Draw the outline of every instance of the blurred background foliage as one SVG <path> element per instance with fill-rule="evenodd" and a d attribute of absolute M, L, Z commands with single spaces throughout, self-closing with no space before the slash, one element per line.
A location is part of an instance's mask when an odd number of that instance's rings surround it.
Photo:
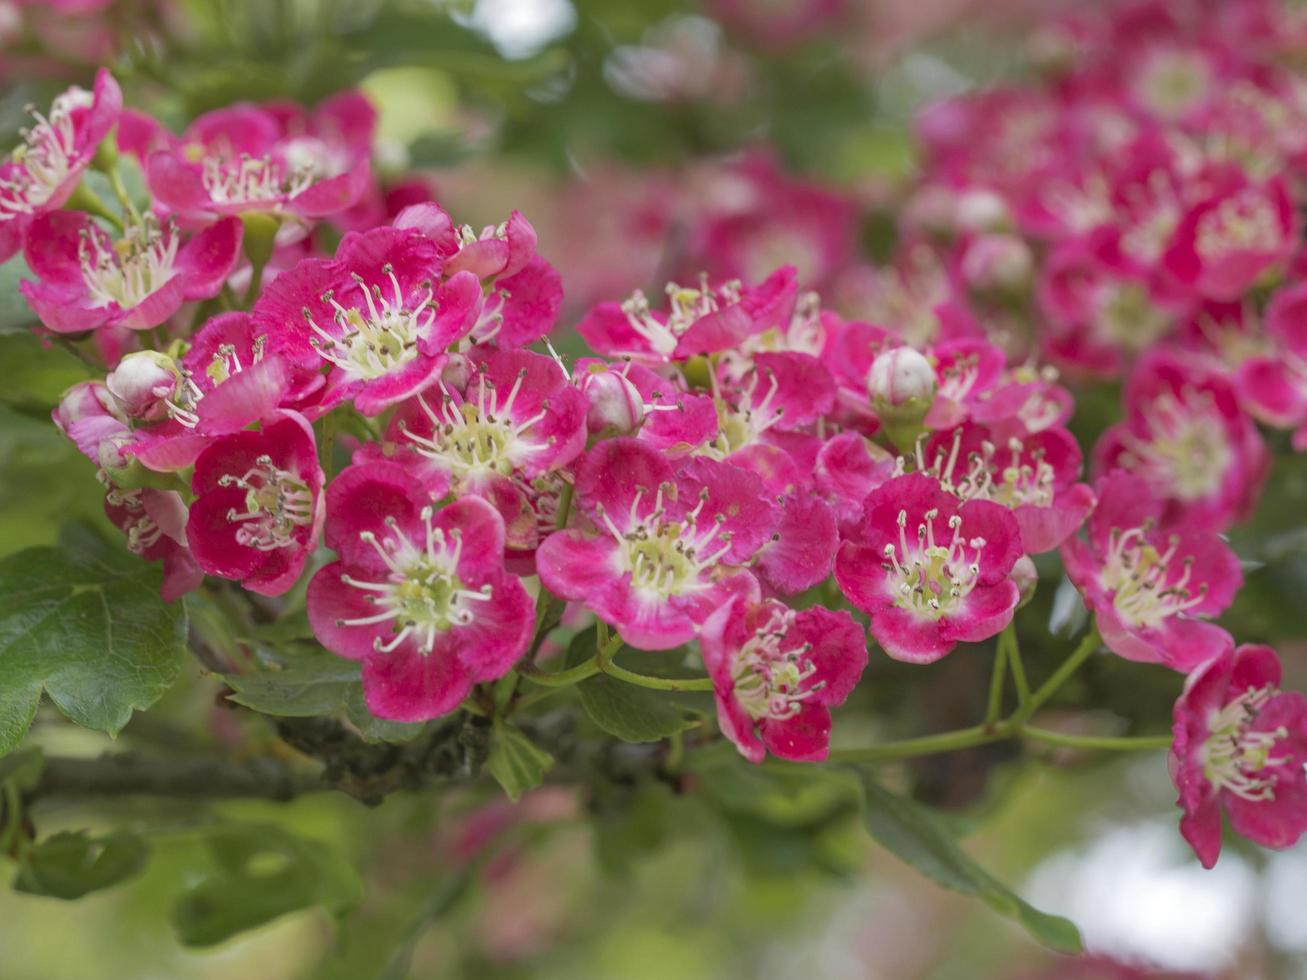
<path fill-rule="evenodd" d="M 1049 953 L 980 904 L 942 890 L 870 843 L 845 795 L 763 779 L 732 754 L 694 753 L 687 794 L 649 775 L 539 790 L 513 809 L 492 784 L 392 796 L 376 809 L 337 793 L 273 802 L 104 801 L 42 804 L 40 833 L 142 831 L 149 850 L 144 869 L 124 884 L 72 902 L 0 891 L 0 971 L 7 980 L 257 977 L 266 980 L 405 978 L 825 978 L 1307 977 L 1307 849 L 1272 856 L 1234 847 L 1213 873 L 1201 873 L 1179 839 L 1164 758 L 1105 759 L 999 745 L 883 769 L 882 778 L 937 808 L 974 855 L 1038 906 L 1073 917 L 1093 955 L 1076 963 Z M 1036 0 L 866 0 L 845 4 L 845 19 L 805 36 L 770 38 L 745 29 L 732 12 L 785 0 L 707 3 L 667 0 L 117 0 L 88 39 L 73 22 L 12 30 L 0 58 L 0 129 L 16 133 L 25 109 L 110 63 L 133 104 L 180 130 L 195 114 L 240 100 L 296 99 L 311 103 L 339 89 L 359 85 L 379 106 L 383 173 L 425 172 L 450 213 L 475 225 L 521 208 L 568 284 L 585 279 L 588 238 L 631 253 L 629 281 L 605 283 L 615 298 L 676 266 L 677 220 L 647 198 L 660 239 L 625 243 L 612 227 L 651 180 L 694 181 L 702 160 L 764 145 L 792 172 L 830 185 L 858 206 L 862 249 L 871 258 L 887 254 L 892 212 L 912 171 L 911 114 L 931 98 L 1018 75 Z M 47 421 L 50 404 L 88 371 L 64 349 L 41 346 L 13 286 L 23 272 L 17 260 L 0 271 L 0 554 L 55 541 L 67 520 L 103 521 L 92 471 Z M 1235 541 L 1249 568 L 1248 584 L 1226 622 L 1243 640 L 1277 640 L 1293 672 L 1286 686 L 1305 687 L 1301 598 L 1307 586 L 1300 507 L 1307 496 L 1307 461 L 1283 453 L 1256 522 Z M 850 745 L 941 730 L 979 718 L 991 658 L 981 648 L 922 671 L 877 656 L 836 729 Z M 119 736 L 118 749 L 290 753 L 263 720 L 216 702 L 221 687 L 188 663 L 184 683 Z M 1099 657 L 1058 699 L 1113 707 L 1072 720 L 1109 735 L 1131 722 L 1162 731 L 1180 680 L 1167 671 Z M 1084 623 L 1053 559 L 1040 567 L 1044 586 L 1017 619 L 1035 681 L 1059 663 Z M 42 717 L 30 741 L 51 754 L 95 756 L 109 740 Z M 1087 441 L 1114 417 L 1117 391 L 1082 396 L 1076 426 Z M 610 198 L 574 192 L 603 183 Z M 558 346 L 577 354 L 563 324 Z"/>

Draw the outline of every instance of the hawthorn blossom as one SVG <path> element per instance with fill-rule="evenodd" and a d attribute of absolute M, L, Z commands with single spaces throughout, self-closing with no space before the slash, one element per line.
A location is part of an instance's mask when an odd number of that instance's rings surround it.
<path fill-rule="evenodd" d="M 375 415 L 434 383 L 446 361 L 445 349 L 468 334 L 482 295 L 475 274 L 460 271 L 441 283 L 442 260 L 436 243 L 415 229 L 390 227 L 345 235 L 333 259 L 305 259 L 265 288 L 251 316 L 268 338 L 272 349 L 298 364 L 319 363 L 327 368 L 325 389 L 317 413 L 350 399 L 364 415 Z"/>
<path fill-rule="evenodd" d="M 69 200 L 103 139 L 115 125 L 122 107 L 122 92 L 111 74 L 103 68 L 97 72 L 92 93 L 73 86 L 55 99 L 47 116 L 32 110 L 34 125 L 21 131 L 23 142 L 0 166 L 0 262 L 6 261 L 22 247 L 28 225 L 38 216 L 59 209 Z"/>
<path fill-rule="evenodd" d="M 215 297 L 233 271 L 240 256 L 242 228 L 239 218 L 226 218 L 206 228 L 182 244 L 182 237 L 173 223 L 162 224 L 150 213 L 129 225 L 116 242 L 84 213 L 60 211 L 43 215 L 31 223 L 24 248 L 25 261 L 38 280 L 20 282 L 20 292 L 48 328 L 61 334 L 115 326 L 136 330 L 151 329 L 172 317 L 184 302 Z"/>
<path fill-rule="evenodd" d="M 782 267 L 757 286 L 748 286 L 736 279 L 712 286 L 706 273 L 701 276 L 698 288 L 667 284 L 668 312 L 653 310 L 643 292 L 638 290 L 624 303 L 602 303 L 585 316 L 575 328 L 596 352 L 608 356 L 627 356 L 644 362 L 657 363 L 721 351 L 737 345 L 751 334 L 761 333 L 790 319 L 796 295 L 794 268 Z"/>
<path fill-rule="evenodd" d="M 1221 813 L 1227 813 L 1235 832 L 1265 847 L 1280 849 L 1294 845 L 1307 831 L 1307 699 L 1301 693 L 1280 691 L 1281 666 L 1274 650 L 1267 646 L 1246 644 L 1235 649 L 1230 645 L 1190 675 L 1174 710 L 1174 739 L 1169 762 L 1184 814 L 1179 828 L 1205 868 L 1214 866 L 1221 851 Z"/>
<path fill-rule="evenodd" d="M 1114 471 L 1098 485 L 1099 504 L 1089 520 L 1087 539 L 1071 538 L 1062 546 L 1062 557 L 1069 578 L 1080 591 L 1087 608 L 1093 612 L 1105 645 L 1128 660 L 1159 663 L 1187 673 L 1216 656 L 1230 641 L 1227 632 L 1203 619 L 1219 615 L 1231 602 L 1244 581 L 1239 560 L 1220 537 L 1208 530 L 1167 530 L 1158 524 L 1165 505 L 1154 497 L 1142 477 L 1123 471 Z"/>
<path fill-rule="evenodd" d="M 452 712 L 476 683 L 495 680 L 507 673 L 527 648 L 535 623 L 534 605 L 520 580 L 504 571 L 504 526 L 496 510 L 478 497 L 465 497 L 437 509 L 405 468 L 383 461 L 348 467 L 327 488 L 326 542 L 340 558 L 317 572 L 309 584 L 307 601 L 310 625 L 319 641 L 337 656 L 362 662 L 363 692 L 369 710 L 378 717 L 398 721 L 422 721 Z"/>
<path fill-rule="evenodd" d="M 321 492 L 324 479 L 311 426 L 299 413 L 284 411 L 280 418 L 265 425 L 261 431 L 246 430 L 214 439 L 197 458 L 190 485 L 195 498 L 190 508 L 186 532 L 192 553 L 207 574 L 239 580 L 246 589 L 265 595 L 280 595 L 293 586 L 317 542 L 324 515 Z"/>
<path fill-rule="evenodd" d="M 1131 376 L 1125 390 L 1125 419 L 1106 430 L 1094 449 L 1095 472 L 1102 474 L 1119 467 L 1141 475 L 1150 494 L 1167 502 L 1161 519 L 1169 525 L 1226 529 L 1247 512 L 1256 498 L 1268 466 L 1268 453 L 1250 418 L 1241 411 L 1236 391 L 1229 380 L 1179 353 L 1158 350 L 1141 360 Z"/>
<path fill-rule="evenodd" d="M 185 504 L 177 492 L 149 487 L 130 489 L 119 487 L 105 474 L 100 478 L 106 486 L 105 512 L 110 521 L 126 535 L 128 551 L 148 561 L 159 561 L 163 569 L 163 580 L 159 592 L 164 601 L 171 602 L 196 589 L 204 578 L 204 573 L 189 549 L 186 528 L 187 513 Z"/>
<path fill-rule="evenodd" d="M 614 627 L 628 645 L 651 650 L 671 649 L 692 639 L 705 619 L 734 595 L 758 598 L 758 584 L 744 566 L 771 537 L 780 517 L 762 492 L 761 479 L 747 471 L 705 458 L 694 458 L 677 470 L 655 450 L 631 438 L 601 441 L 576 466 L 574 506 L 588 519 L 591 527 L 563 529 L 541 542 L 535 558 L 542 583 L 553 595 L 585 603 L 598 617 Z"/>
<path fill-rule="evenodd" d="M 822 761 L 827 757 L 831 725 L 830 708 L 842 704 L 857 683 L 868 660 L 865 634 L 848 612 L 815 607 L 796 612 L 774 599 L 751 605 L 733 599 L 706 619 L 699 639 L 703 660 L 713 681 L 720 729 L 752 763 L 760 763 L 768 751 L 776 757 L 797 761 Z"/>
<path fill-rule="evenodd" d="M 959 641 L 977 642 L 999 633 L 1009 623 L 1020 596 L 1018 586 L 1008 577 L 1022 552 L 1020 529 L 1009 509 L 986 499 L 959 501 L 927 473 L 911 473 L 888 480 L 867 495 L 861 524 L 842 543 L 835 564 L 835 578 L 846 598 L 871 617 L 871 633 L 890 656 L 911 663 L 931 663 L 950 653 Z"/>
<path fill-rule="evenodd" d="M 939 433 L 917 448 L 917 469 L 932 474 L 944 488 L 962 500 L 991 500 L 1010 508 L 1020 528 L 1023 552 L 1035 555 L 1058 547 L 1080 528 L 1094 506 L 1094 494 L 1087 485 L 1077 482 L 1083 459 L 1078 445 L 1069 431 L 1054 426 L 1029 435 L 1003 437 L 987 427 L 969 423 L 949 432 Z"/>

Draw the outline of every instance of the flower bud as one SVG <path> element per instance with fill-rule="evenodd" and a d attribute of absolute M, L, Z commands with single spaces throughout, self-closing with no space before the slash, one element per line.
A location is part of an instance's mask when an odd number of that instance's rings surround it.
<path fill-rule="evenodd" d="M 126 423 L 109 390 L 104 383 L 96 381 L 87 381 L 76 385 L 67 390 L 51 415 L 57 427 L 67 435 L 75 424 L 87 419 L 105 417 L 114 418 Z"/>
<path fill-rule="evenodd" d="M 936 392 L 936 373 L 930 361 L 917 350 L 904 346 L 884 351 L 875 358 L 868 376 L 868 392 L 873 406 L 884 430 L 895 447 L 902 452 L 910 450 L 923 430 L 923 422 L 933 403 Z"/>
<path fill-rule="evenodd" d="M 600 370 L 584 373 L 579 379 L 580 389 L 591 405 L 587 415 L 587 425 L 592 434 L 610 430 L 620 434 L 628 434 L 638 428 L 644 417 L 644 401 L 635 387 L 624 375 L 597 366 Z"/>
<path fill-rule="evenodd" d="M 972 188 L 959 195 L 955 217 L 959 231 L 987 231 L 1010 227 L 1012 223 L 1011 212 L 1005 200 L 996 192 L 982 188 Z"/>
<path fill-rule="evenodd" d="M 1033 258 L 1029 246 L 1021 239 L 1013 235 L 1002 233 L 982 234 L 971 241 L 961 261 L 961 275 L 970 288 L 984 293 L 1018 291 L 1029 283 L 1033 265 Z"/>
<path fill-rule="evenodd" d="M 131 418 L 156 422 L 168 416 L 167 402 L 180 380 L 180 373 L 172 359 L 166 355 L 153 351 L 129 353 L 106 379 L 106 386 L 123 412 Z"/>

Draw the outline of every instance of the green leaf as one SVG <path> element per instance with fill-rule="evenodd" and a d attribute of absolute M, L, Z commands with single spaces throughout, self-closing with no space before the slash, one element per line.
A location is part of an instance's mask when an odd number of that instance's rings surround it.
<path fill-rule="evenodd" d="M 375 718 L 367 709 L 363 700 L 359 664 L 333 655 L 315 646 L 296 644 L 270 650 L 260 647 L 257 651 L 261 669 L 247 673 L 226 675 L 224 679 L 234 692 L 229 699 L 261 713 L 276 716 L 305 717 L 325 715 L 341 711 L 369 740 L 408 741 L 421 731 L 422 725 L 390 722 Z"/>
<path fill-rule="evenodd" d="M 38 323 L 37 319 L 18 289 L 19 282 L 24 278 L 32 278 L 21 254 L 0 265 L 0 334 L 4 334 L 25 331 Z"/>
<path fill-rule="evenodd" d="M 133 833 L 121 832 L 102 838 L 92 838 L 84 832 L 61 832 L 27 850 L 22 856 L 13 884 L 14 891 L 69 900 L 111 887 L 139 873 L 145 866 L 148 856 L 148 849 L 143 839 Z"/>
<path fill-rule="evenodd" d="M 343 857 L 323 844 L 298 837 L 274 825 L 241 825 L 215 827 L 207 841 L 212 864 L 200 878 L 188 885 L 172 910 L 172 921 L 181 942 L 195 947 L 212 945 L 285 914 L 318 904 L 339 915 L 356 905 L 362 891 L 359 878 Z"/>
<path fill-rule="evenodd" d="M 1038 941 L 1059 952 L 1078 955 L 1083 949 L 1078 928 L 1068 919 L 1041 912 L 1023 900 L 979 865 L 962 849 L 930 810 L 912 801 L 889 792 L 865 774 L 862 780 L 865 799 L 863 815 L 868 833 L 892 853 L 943 887 L 982 899 L 995 910 L 1020 922 Z"/>
<path fill-rule="evenodd" d="M 38 746 L 13 753 L 0 759 L 0 784 L 12 782 L 17 789 L 24 791 L 32 790 L 37 784 L 44 769 L 45 761 L 43 752 Z"/>
<path fill-rule="evenodd" d="M 81 726 L 115 734 L 129 721 L 133 710 L 149 708 L 178 677 L 185 642 L 186 618 L 182 603 L 165 604 L 158 595 L 162 570 L 124 552 L 66 553 L 51 547 L 28 549 L 0 560 L 0 755 L 11 750 L 31 725 L 43 688 L 66 716 Z"/>
<path fill-rule="evenodd" d="M 492 730 L 489 754 L 485 766 L 513 802 L 517 802 L 523 794 L 541 784 L 545 775 L 554 763 L 553 756 L 536 746 L 517 726 L 497 719 Z"/>

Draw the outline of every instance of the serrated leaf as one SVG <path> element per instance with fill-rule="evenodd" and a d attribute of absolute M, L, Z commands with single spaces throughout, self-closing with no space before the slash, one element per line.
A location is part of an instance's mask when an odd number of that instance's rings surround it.
<path fill-rule="evenodd" d="M 1041 912 L 1023 900 L 977 863 L 962 849 L 930 810 L 912 801 L 889 792 L 865 774 L 862 779 L 864 794 L 864 822 L 871 836 L 898 857 L 943 887 L 982 899 L 995 910 L 1018 921 L 1038 941 L 1059 952 L 1077 954 L 1083 949 L 1078 927 L 1065 918 Z"/>
<path fill-rule="evenodd" d="M 31 724 L 43 689 L 66 716 L 81 726 L 115 734 L 126 724 L 134 710 L 149 708 L 179 676 L 186 632 L 185 610 L 181 603 L 165 604 L 158 595 L 162 571 L 123 552 L 67 553 L 54 548 L 34 548 L 0 559 L 0 755 L 11 750 Z"/>
<path fill-rule="evenodd" d="M 515 725 L 497 720 L 492 730 L 489 753 L 485 767 L 505 791 L 511 801 L 517 802 L 524 793 L 540 785 L 545 775 L 554 763 L 553 756 L 537 746 Z"/>
<path fill-rule="evenodd" d="M 343 711 L 350 721 L 367 737 L 374 740 L 407 741 L 421 732 L 422 725 L 391 722 L 375 718 L 367 709 L 363 700 L 359 664 L 333 655 L 319 648 L 301 644 L 258 651 L 261 669 L 239 674 L 226 675 L 224 679 L 234 692 L 228 698 L 263 714 L 291 717 L 311 717 Z"/>
<path fill-rule="evenodd" d="M 214 828 L 207 839 L 211 862 L 201 877 L 190 883 L 172 909 L 172 922 L 182 943 L 193 946 L 212 945 L 285 914 L 318 904 L 339 915 L 356 905 L 362 890 L 357 874 L 340 855 L 322 843 L 306 840 L 273 825 L 233 825 Z"/>
<path fill-rule="evenodd" d="M 583 709 L 591 720 L 604 731 L 624 741 L 633 743 L 658 741 L 698 724 L 696 719 L 688 717 L 672 693 L 645 689 L 598 674 L 576 686 Z"/>
<path fill-rule="evenodd" d="M 92 838 L 84 832 L 61 832 L 27 850 L 23 855 L 13 882 L 14 891 L 69 900 L 111 887 L 139 873 L 145 867 L 149 849 L 139 836 L 124 831 L 101 838 Z"/>

